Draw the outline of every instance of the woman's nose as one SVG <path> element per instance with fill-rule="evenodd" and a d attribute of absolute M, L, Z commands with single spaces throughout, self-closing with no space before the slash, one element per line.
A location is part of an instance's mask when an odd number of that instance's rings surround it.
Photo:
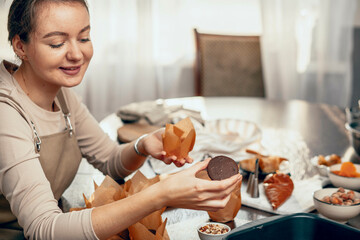
<path fill-rule="evenodd" d="M 67 58 L 71 61 L 77 61 L 81 60 L 83 56 L 80 46 L 76 43 L 71 43 L 69 46 L 69 48 L 67 54 Z"/>

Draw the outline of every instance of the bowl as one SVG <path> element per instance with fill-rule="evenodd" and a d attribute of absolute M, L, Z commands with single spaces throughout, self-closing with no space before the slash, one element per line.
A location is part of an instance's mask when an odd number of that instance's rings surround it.
<path fill-rule="evenodd" d="M 219 240 L 224 238 L 231 230 L 231 228 L 227 225 L 222 223 L 214 222 L 209 222 L 201 224 L 197 227 L 197 231 L 199 236 L 201 240 Z M 218 229 L 224 229 L 228 232 L 220 234 L 208 233 L 201 231 L 201 229 L 208 228 L 214 229 L 212 228 L 216 227 Z"/>
<path fill-rule="evenodd" d="M 239 151 L 255 142 L 259 141 L 262 137 L 262 132 L 256 123 L 244 120 L 238 119 L 217 119 L 205 121 L 204 127 L 201 132 L 205 134 L 206 140 L 212 142 L 211 148 L 215 151 L 217 150 L 224 153 L 224 149 L 232 152 Z"/>
<path fill-rule="evenodd" d="M 334 193 L 338 191 L 338 188 L 323 188 L 325 189 L 320 189 L 314 192 L 313 195 L 314 206 L 321 215 L 332 220 L 343 223 L 347 222 L 350 219 L 355 217 L 360 214 L 360 203 L 359 203 L 352 205 L 335 205 L 321 200 L 326 196 L 330 196 Z M 355 194 L 355 198 L 360 199 L 360 193 L 355 191 L 354 192 Z M 345 192 L 347 192 L 351 189 L 345 189 L 344 188 Z"/>
<path fill-rule="evenodd" d="M 318 156 L 317 156 L 315 157 L 314 157 L 310 160 L 312 165 L 313 165 L 319 174 L 319 175 L 324 177 L 328 177 L 328 175 L 329 167 L 324 165 L 319 165 L 318 162 Z"/>
<path fill-rule="evenodd" d="M 329 167 L 329 169 L 328 176 L 333 186 L 337 187 L 341 187 L 353 190 L 360 190 L 360 177 L 345 177 L 335 174 L 331 172 L 335 170 L 340 170 L 341 166 L 341 164 L 336 164 L 334 165 Z M 357 172 L 360 172 L 360 164 L 354 164 Z"/>
<path fill-rule="evenodd" d="M 307 239 L 305 240 L 334 239 L 359 239 L 360 233 L 360 229 L 325 218 L 318 214 L 310 213 L 297 213 L 293 214 L 279 215 L 258 219 L 242 225 L 233 229 L 230 234 L 223 239 L 228 240 L 245 240 L 249 239 L 284 240 Z"/>

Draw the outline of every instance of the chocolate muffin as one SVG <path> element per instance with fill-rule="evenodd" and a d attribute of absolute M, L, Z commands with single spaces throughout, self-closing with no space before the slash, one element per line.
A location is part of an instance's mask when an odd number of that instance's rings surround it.
<path fill-rule="evenodd" d="M 210 178 L 210 179 L 215 180 L 222 180 L 230 177 L 237 174 L 239 171 L 238 166 L 234 160 L 228 157 L 224 156 L 217 156 L 213 158 L 212 158 L 209 163 L 207 167 L 207 171 Z"/>

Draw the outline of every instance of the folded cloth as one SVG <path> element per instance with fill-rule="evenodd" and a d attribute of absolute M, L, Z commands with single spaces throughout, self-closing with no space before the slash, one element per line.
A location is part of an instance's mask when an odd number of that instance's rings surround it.
<path fill-rule="evenodd" d="M 259 145 L 262 138 L 262 131 L 255 123 L 238 119 L 218 119 L 205 121 L 204 126 L 199 125 L 195 125 L 197 135 L 195 145 L 191 156 L 195 159 L 202 159 L 205 154 L 213 157 L 217 155 L 224 155 L 233 158 L 236 162 L 249 155 L 242 150 L 252 145 Z"/>
<path fill-rule="evenodd" d="M 162 100 L 157 100 L 155 101 L 146 101 L 134 103 L 121 107 L 117 112 L 117 116 L 125 123 L 132 123 L 140 121 L 141 119 L 145 119 L 150 125 L 163 126 L 167 123 L 174 123 L 174 120 L 178 120 L 182 119 L 186 117 L 191 117 L 195 119 L 200 122 L 203 122 L 200 112 L 189 109 L 185 109 L 182 105 L 168 105 Z"/>

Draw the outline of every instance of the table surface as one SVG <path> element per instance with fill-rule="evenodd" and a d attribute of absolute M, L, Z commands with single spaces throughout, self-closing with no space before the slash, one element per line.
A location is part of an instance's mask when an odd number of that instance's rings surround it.
<path fill-rule="evenodd" d="M 318 155 L 338 154 L 346 161 L 360 162 L 350 145 L 349 139 L 345 127 L 345 111 L 337 107 L 323 104 L 314 104 L 299 100 L 283 101 L 278 101 L 259 98 L 229 97 L 190 97 L 164 100 L 167 105 L 174 105 L 181 104 L 185 108 L 201 111 L 201 115 L 204 120 L 220 119 L 239 119 L 253 122 L 259 126 L 263 133 L 263 145 L 268 149 L 272 149 L 274 154 L 285 155 L 308 163 L 311 157 Z M 84 205 L 82 193 L 89 197 L 94 190 L 92 180 L 100 184 L 105 177 L 100 172 L 83 160 L 72 184 L 64 194 L 62 198 L 64 203 L 65 211 L 70 207 L 78 207 Z M 207 212 L 181 209 L 169 209 L 163 214 L 163 218 L 168 217 L 167 232 L 176 231 L 178 223 L 191 224 L 198 223 L 199 219 L 208 219 Z M 275 214 L 248 207 L 242 206 L 235 219 L 234 226 L 238 226 L 244 223 L 267 217 L 273 216 Z M 99 123 L 102 128 L 115 142 L 117 139 L 117 129 L 123 124 L 114 112 Z M 140 169 L 146 177 L 153 177 L 154 173 L 149 164 L 145 164 Z M 315 173 L 308 167 L 301 174 L 294 174 L 300 178 Z M 356 223 L 360 229 L 360 218 Z"/>

